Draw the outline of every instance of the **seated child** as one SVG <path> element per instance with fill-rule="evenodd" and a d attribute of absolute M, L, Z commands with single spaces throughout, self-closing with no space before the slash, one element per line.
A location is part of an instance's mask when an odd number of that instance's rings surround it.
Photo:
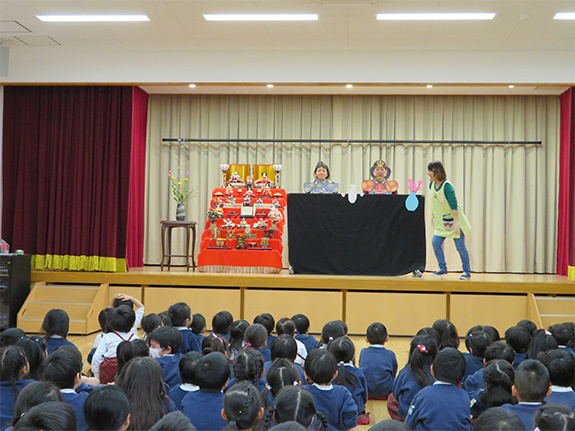
<path fill-rule="evenodd" d="M 164 326 L 154 330 L 150 335 L 150 355 L 158 360 L 162 368 L 164 381 L 171 389 L 182 383 L 178 368 L 180 360 L 183 355 L 179 351 L 182 338 L 181 332 L 174 327 Z"/>
<path fill-rule="evenodd" d="M 229 352 L 229 357 L 230 361 L 234 361 L 238 354 L 243 350 L 244 344 L 244 334 L 249 324 L 246 320 L 240 319 L 233 322 L 230 326 L 229 331 L 230 335 Z"/>
<path fill-rule="evenodd" d="M 64 310 L 58 309 L 51 309 L 45 316 L 42 324 L 41 331 L 46 334 L 44 335 L 48 345 L 47 350 L 49 355 L 58 348 L 65 345 L 74 345 L 66 339 L 69 331 L 69 316 Z"/>
<path fill-rule="evenodd" d="M 521 362 L 526 359 L 526 354 L 529 344 L 531 340 L 531 336 L 529 332 L 524 328 L 519 326 L 515 326 L 507 329 L 505 335 L 506 343 L 513 349 L 515 353 L 513 367 L 514 365 L 515 370 Z"/>
<path fill-rule="evenodd" d="M 225 429 L 228 431 L 239 430 L 253 430 L 264 415 L 264 407 L 260 395 L 254 386 L 248 382 L 239 382 L 232 387 L 224 394 L 223 401 L 222 417 L 229 422 Z"/>
<path fill-rule="evenodd" d="M 273 408 L 276 396 L 280 390 L 287 386 L 300 385 L 305 382 L 305 378 L 302 380 L 293 362 L 284 358 L 275 358 L 266 373 L 266 390 L 262 392 L 262 398 L 266 408 Z"/>
<path fill-rule="evenodd" d="M 278 337 L 285 334 L 291 337 L 296 341 L 297 349 L 297 354 L 296 358 L 294 362 L 303 368 L 307 354 L 307 350 L 304 344 L 295 338 L 296 334 L 296 327 L 295 323 L 290 319 L 286 318 L 282 318 L 277 322 L 276 327 L 276 332 Z"/>
<path fill-rule="evenodd" d="M 258 390 L 260 392 L 264 391 L 266 383 L 264 376 L 264 362 L 261 353 L 253 348 L 247 347 L 241 352 L 240 352 L 233 364 L 234 378 L 229 381 L 228 389 L 232 387 L 236 382 L 247 381 L 253 384 Z"/>
<path fill-rule="evenodd" d="M 575 380 L 575 357 L 565 350 L 556 349 L 538 354 L 538 360 L 543 363 L 549 372 L 551 384 L 552 393 L 545 398 L 546 404 L 562 404 L 575 411 L 575 393 L 572 387 Z"/>
<path fill-rule="evenodd" d="M 196 375 L 195 373 L 198 362 L 204 356 L 199 352 L 189 352 L 180 359 L 179 366 L 180 375 L 182 382 L 182 384 L 176 386 L 171 389 L 169 395 L 174 404 L 178 410 L 182 410 L 182 400 L 188 393 L 197 391 L 200 389 L 197 383 Z"/>
<path fill-rule="evenodd" d="M 196 429 L 188 418 L 180 411 L 175 411 L 165 415 L 152 426 L 149 431 L 196 431 Z"/>
<path fill-rule="evenodd" d="M 466 370 L 465 377 L 466 377 L 476 372 L 484 366 L 483 362 L 485 350 L 494 340 L 485 332 L 481 329 L 476 328 L 483 328 L 479 325 L 478 327 L 474 327 L 469 330 L 466 336 L 465 343 L 467 349 L 469 353 L 464 353 L 466 361 Z"/>
<path fill-rule="evenodd" d="M 431 367 L 431 372 L 436 381 L 433 385 L 425 387 L 414 397 L 405 420 L 406 424 L 413 430 L 453 430 L 458 431 L 471 429 L 469 399 L 464 390 L 457 386 L 462 382 L 465 373 L 466 363 L 463 354 L 454 348 L 448 347 L 438 352 Z"/>
<path fill-rule="evenodd" d="M 386 327 L 379 322 L 375 322 L 368 327 L 366 333 L 366 340 L 371 345 L 360 352 L 359 367 L 366 377 L 368 388 L 369 399 L 386 399 L 393 389 L 394 380 L 397 372 L 398 366 L 395 353 L 385 348 L 384 345 L 389 339 Z"/>
<path fill-rule="evenodd" d="M 78 430 L 87 430 L 88 427 L 84 420 L 83 409 L 84 404 L 88 396 L 88 392 L 82 392 L 78 393 L 74 390 L 81 384 L 82 356 L 79 350 L 74 346 L 62 346 L 51 355 L 47 359 L 43 373 L 43 379 L 53 384 L 59 388 L 64 402 L 68 403 L 73 409 L 76 415 Z"/>
<path fill-rule="evenodd" d="M 59 401 L 51 401 L 33 407 L 24 415 L 20 419 L 13 430 L 24 430 L 28 431 L 35 430 L 73 430 L 80 429 L 77 425 L 76 416 L 71 406 L 65 402 Z"/>
<path fill-rule="evenodd" d="M 225 355 L 219 352 L 213 352 L 200 359 L 196 368 L 196 380 L 201 390 L 189 393 L 182 399 L 182 411 L 191 421 L 198 431 L 207 431 L 224 428 L 228 422 L 221 417 L 221 412 L 223 405 L 223 390 L 226 386 L 229 380 L 230 372 L 228 361 Z"/>
<path fill-rule="evenodd" d="M 494 359 L 503 359 L 513 365 L 514 353 L 513 349 L 506 343 L 499 341 L 490 344 L 485 351 L 484 358 L 484 364 Z M 484 367 L 479 370 L 465 379 L 462 388 L 468 393 L 469 399 L 473 398 L 479 389 L 485 388 L 484 377 Z"/>
<path fill-rule="evenodd" d="M 172 325 L 166 325 L 168 326 L 172 326 L 179 330 L 182 336 L 180 348 L 177 352 L 178 353 L 184 354 L 190 351 L 196 351 L 201 352 L 202 349 L 201 344 L 197 338 L 188 328 L 188 326 L 191 322 L 191 309 L 186 303 L 180 302 L 169 307 L 169 315 Z"/>
<path fill-rule="evenodd" d="M 13 427 L 32 407 L 48 402 L 57 401 L 62 401 L 62 396 L 59 389 L 54 385 L 45 381 L 34 381 L 26 386 L 20 391 L 14 409 L 14 420 L 12 423 Z"/>
<path fill-rule="evenodd" d="M 507 361 L 499 359 L 494 359 L 487 363 L 484 370 L 484 378 L 485 388 L 479 389 L 471 400 L 471 413 L 474 418 L 478 417 L 487 409 L 493 407 L 498 407 L 504 404 L 517 404 L 516 398 L 512 395 L 512 389 L 515 373 L 513 366 Z"/>
<path fill-rule="evenodd" d="M 544 403 L 544 398 L 551 394 L 550 380 L 548 371 L 542 363 L 536 360 L 528 359 L 521 363 L 516 372 L 512 392 L 519 402 L 518 404 L 503 404 L 502 408 L 517 414 L 525 425 L 527 431 L 533 428 L 535 414 Z"/>
<path fill-rule="evenodd" d="M 275 325 L 275 320 L 273 316 L 269 313 L 262 313 L 254 318 L 253 323 L 255 324 L 257 323 L 263 325 L 266 329 L 268 334 L 266 348 L 270 350 L 272 342 L 276 339 L 276 336 L 272 335 Z"/>
<path fill-rule="evenodd" d="M 294 362 L 297 356 L 297 345 L 294 339 L 288 335 L 284 334 L 279 336 L 274 340 L 270 349 L 272 361 L 268 361 L 264 363 L 264 368 L 267 374 L 267 371 L 275 360 L 279 358 L 285 359 L 291 362 L 295 367 L 299 377 L 298 379 L 302 382 L 306 381 L 305 375 L 302 367 Z"/>
<path fill-rule="evenodd" d="M 575 356 L 575 352 L 571 344 L 572 340 L 572 334 L 567 325 L 560 323 L 549 327 L 548 330 L 553 336 L 556 340 L 560 350 L 565 350 L 571 354 Z"/>
<path fill-rule="evenodd" d="M 473 430 L 476 431 L 526 431 L 525 426 L 519 417 L 519 416 L 514 413 L 510 412 L 499 407 L 492 407 L 481 414 L 477 420 L 475 420 Z"/>
<path fill-rule="evenodd" d="M 206 321 L 203 315 L 199 313 L 192 314 L 192 320 L 189 328 L 196 338 L 197 338 L 200 345 L 205 337 L 206 327 Z"/>
<path fill-rule="evenodd" d="M 292 425 L 288 428 L 281 428 L 287 431 L 301 430 L 296 426 L 298 425 L 304 429 L 312 429 L 318 431 L 324 431 L 328 429 L 327 419 L 323 413 L 316 410 L 316 408 L 313 396 L 301 386 L 287 386 L 280 390 L 275 401 L 275 405 L 273 412 L 268 409 L 271 414 L 266 414 L 266 418 L 265 429 L 278 429 L 283 426 Z"/>
<path fill-rule="evenodd" d="M 156 329 L 164 325 L 159 315 L 155 313 L 151 313 L 146 315 L 142 318 L 141 325 L 143 331 L 145 332 L 143 337 L 144 341 L 148 342 L 149 335 Z"/>
<path fill-rule="evenodd" d="M 307 316 L 303 314 L 295 314 L 292 318 L 296 326 L 297 333 L 295 339 L 303 343 L 308 353 L 313 349 L 317 348 L 319 341 L 309 334 L 309 330 L 310 322 Z"/>
<path fill-rule="evenodd" d="M 445 319 L 438 319 L 433 323 L 432 328 L 438 332 L 440 338 L 439 341 L 439 350 L 447 347 L 458 348 L 460 343 L 458 334 L 457 329 L 453 323 Z"/>
<path fill-rule="evenodd" d="M 27 375 L 29 367 L 25 353 L 20 347 L 14 346 L 0 347 L 0 429 L 4 429 L 5 427 L 9 426 L 14 416 L 14 407 L 18 396 L 21 390 L 26 386 L 34 382 L 31 379 L 23 380 L 23 376 Z"/>
<path fill-rule="evenodd" d="M 263 358 L 265 362 L 271 361 L 271 353 L 268 347 L 266 349 L 268 337 L 268 332 L 266 328 L 262 325 L 256 323 L 251 325 L 245 330 L 244 335 L 244 339 L 245 345 L 259 351 Z"/>
<path fill-rule="evenodd" d="M 215 314 L 212 320 L 212 332 L 229 342 L 230 337 L 229 332 L 229 328 L 233 321 L 233 315 L 228 311 L 223 310 Z"/>
<path fill-rule="evenodd" d="M 337 361 L 334 355 L 326 349 L 315 349 L 309 354 L 305 364 L 305 372 L 307 377 L 314 383 L 303 387 L 311 393 L 314 399 L 317 410 L 321 411 L 327 418 L 329 430 L 357 430 L 357 406 L 351 394 L 347 388 L 343 386 L 335 385 L 331 383 L 337 376 Z"/>
<path fill-rule="evenodd" d="M 118 344 L 117 349 L 117 358 L 118 374 L 124 366 L 132 359 L 136 357 L 146 357 L 150 356 L 150 350 L 146 342 L 140 339 L 136 339 L 132 341 L 123 341 Z"/>
<path fill-rule="evenodd" d="M 347 334 L 347 328 L 345 324 L 340 320 L 335 320 L 327 323 L 322 327 L 322 330 L 318 347 L 324 349 L 330 341 L 332 341 Z"/>
<path fill-rule="evenodd" d="M 555 431 L 557 430 L 566 431 L 575 429 L 575 412 L 564 405 L 556 404 L 547 404 L 539 409 L 534 419 L 535 430 L 546 431 Z"/>
<path fill-rule="evenodd" d="M 126 431 L 130 423 L 131 404 L 124 390 L 117 386 L 113 385 L 106 385 L 98 388 L 89 394 L 84 404 L 83 411 L 85 421 L 90 430 Z"/>

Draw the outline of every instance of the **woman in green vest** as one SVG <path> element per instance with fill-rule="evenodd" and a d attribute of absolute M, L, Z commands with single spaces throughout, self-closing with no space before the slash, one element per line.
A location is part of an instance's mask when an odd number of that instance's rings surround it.
<path fill-rule="evenodd" d="M 450 182 L 446 179 L 446 173 L 441 161 L 435 161 L 428 164 L 428 175 L 431 181 L 429 185 L 431 193 L 434 233 L 432 240 L 432 244 L 440 269 L 431 275 L 436 276 L 447 275 L 447 267 L 442 246 L 445 238 L 453 238 L 457 249 L 461 257 L 463 270 L 460 280 L 465 280 L 470 279 L 471 275 L 469 254 L 466 248 L 464 239 L 471 229 L 470 225 L 460 205 L 458 205 L 454 189 Z"/>

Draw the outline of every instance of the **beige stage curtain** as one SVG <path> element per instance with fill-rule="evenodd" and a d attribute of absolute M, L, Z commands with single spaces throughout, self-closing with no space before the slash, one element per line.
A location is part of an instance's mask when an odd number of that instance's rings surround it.
<path fill-rule="evenodd" d="M 199 249 L 199 238 L 204 229 L 211 190 L 221 184 L 220 163 L 241 164 L 283 164 L 282 185 L 288 193 L 301 192 L 303 182 L 311 180 L 313 168 L 319 159 L 330 165 L 331 178 L 345 191 L 354 183 L 360 191 L 362 180 L 369 178 L 369 168 L 376 159 L 384 159 L 393 170 L 390 178 L 399 182 L 399 193 L 407 194 L 408 179 L 423 180 L 422 194 L 428 195 L 427 163 L 441 159 L 473 229 L 466 239 L 474 272 L 554 273 L 556 265 L 556 235 L 559 140 L 559 98 L 546 96 L 238 96 L 205 95 L 201 96 L 170 96 L 156 95 L 149 98 L 145 251 L 144 260 L 146 264 L 159 264 L 161 255 L 160 238 L 160 219 L 175 219 L 176 205 L 172 198 L 167 172 L 178 167 L 190 173 L 192 182 L 200 186 L 200 194 L 187 202 L 187 219 L 197 221 L 199 226 L 196 253 Z M 345 144 L 293 143 L 164 143 L 162 138 L 243 139 L 295 139 L 348 140 Z M 500 145 L 360 144 L 353 140 L 511 141 L 541 141 L 542 145 Z M 430 205 L 427 205 L 427 270 L 438 269 L 430 243 L 432 234 Z M 461 271 L 461 265 L 452 241 L 448 240 L 445 247 L 449 271 Z M 284 266 L 288 267 L 287 230 L 284 234 Z M 177 238 L 174 246 L 182 246 L 181 239 Z"/>

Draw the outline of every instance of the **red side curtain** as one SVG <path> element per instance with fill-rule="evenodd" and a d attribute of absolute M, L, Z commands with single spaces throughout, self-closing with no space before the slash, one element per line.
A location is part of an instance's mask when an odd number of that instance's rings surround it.
<path fill-rule="evenodd" d="M 126 260 L 128 268 L 133 267 L 143 267 L 144 227 L 145 166 L 146 158 L 146 143 L 147 121 L 148 94 L 138 87 L 134 87 L 133 91 L 132 134 L 132 146 L 131 159 L 128 222 Z"/>
<path fill-rule="evenodd" d="M 132 87 L 74 86 L 48 87 L 7 86 L 4 97 L 3 168 L 3 233 L 13 249 L 23 249 L 26 254 L 31 254 L 34 268 L 66 269 L 96 271 L 125 271 L 132 122 Z"/>
<path fill-rule="evenodd" d="M 560 139 L 559 184 L 558 223 L 557 268 L 557 275 L 567 275 L 569 266 L 575 266 L 575 92 L 573 87 L 560 96 L 561 110 Z"/>

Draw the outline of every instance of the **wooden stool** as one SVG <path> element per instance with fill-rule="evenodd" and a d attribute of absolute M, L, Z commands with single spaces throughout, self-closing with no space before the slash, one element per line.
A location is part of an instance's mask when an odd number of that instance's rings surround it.
<path fill-rule="evenodd" d="M 172 257 L 182 257 L 186 258 L 186 267 L 189 272 L 189 259 L 191 256 L 192 262 L 192 268 L 194 272 L 196 267 L 195 257 L 196 227 L 197 223 L 193 221 L 180 221 L 162 220 L 161 223 L 162 228 L 161 237 L 162 252 L 161 271 L 163 271 L 164 263 L 167 257 L 167 264 L 168 270 L 170 270 Z M 172 254 L 172 228 L 184 227 L 186 231 L 186 239 L 185 254 Z M 193 234 L 192 250 L 190 256 L 190 230 Z M 166 233 L 167 231 L 167 255 L 165 245 Z"/>

